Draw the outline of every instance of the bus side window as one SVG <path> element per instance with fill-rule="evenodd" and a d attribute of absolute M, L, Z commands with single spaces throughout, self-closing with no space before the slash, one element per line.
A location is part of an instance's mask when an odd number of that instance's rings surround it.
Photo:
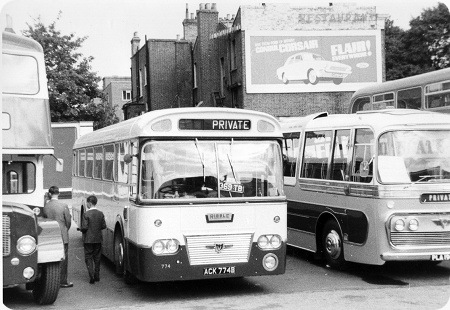
<path fill-rule="evenodd" d="M 331 153 L 331 145 L 332 131 L 317 131 L 315 132 L 308 132 L 306 133 L 302 167 L 301 177 L 307 178 L 322 179 L 327 179 L 328 163 L 328 159 Z"/>
<path fill-rule="evenodd" d="M 296 165 L 299 149 L 299 133 L 286 133 L 284 135 L 282 151 L 283 155 L 283 175 L 286 177 L 295 177 L 296 171 Z"/>
<path fill-rule="evenodd" d="M 407 89 L 403 90 L 399 90 L 397 94 L 397 108 L 416 109 L 421 109 L 421 105 L 422 91 L 421 87 L 417 87 L 415 88 Z"/>
<path fill-rule="evenodd" d="M 355 138 L 351 171 L 351 181 L 356 182 L 371 183 L 373 175 L 373 160 L 374 136 L 373 132 L 369 129 L 357 129 L 356 131 Z"/>
<path fill-rule="evenodd" d="M 354 103 L 352 107 L 352 113 L 356 113 L 358 111 L 372 110 L 372 105 L 370 101 L 370 97 L 366 96 L 368 97 L 364 97 L 358 98 L 354 101 Z"/>
<path fill-rule="evenodd" d="M 333 180 L 343 181 L 347 179 L 346 177 L 347 171 L 347 166 L 349 155 L 350 134 L 350 130 L 337 130 L 336 133 L 335 141 L 334 145 L 333 158 L 330 178 Z"/>

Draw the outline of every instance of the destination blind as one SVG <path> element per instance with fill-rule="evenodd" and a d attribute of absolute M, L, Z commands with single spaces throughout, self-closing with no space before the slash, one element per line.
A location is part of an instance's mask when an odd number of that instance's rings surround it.
<path fill-rule="evenodd" d="M 212 130 L 227 131 L 242 130 L 246 131 L 251 129 L 251 120 L 241 119 L 180 119 L 179 124 L 179 130 Z"/>

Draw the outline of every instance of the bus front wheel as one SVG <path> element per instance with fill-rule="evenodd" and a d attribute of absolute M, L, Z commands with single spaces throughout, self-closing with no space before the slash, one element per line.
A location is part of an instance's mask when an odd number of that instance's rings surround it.
<path fill-rule="evenodd" d="M 342 270 L 346 268 L 346 262 L 344 258 L 344 251 L 342 235 L 339 227 L 335 220 L 329 220 L 325 225 L 323 230 L 322 241 L 322 247 L 323 253 L 327 262 L 330 267 L 335 269 Z"/>

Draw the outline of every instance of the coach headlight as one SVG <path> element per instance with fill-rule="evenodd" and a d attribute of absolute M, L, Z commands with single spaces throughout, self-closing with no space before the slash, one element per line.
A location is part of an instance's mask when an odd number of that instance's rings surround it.
<path fill-rule="evenodd" d="M 272 253 L 268 253 L 270 254 L 265 255 L 262 262 L 264 269 L 268 271 L 274 271 L 278 266 L 278 259 L 276 255 Z"/>
<path fill-rule="evenodd" d="M 152 250 L 155 255 L 171 255 L 177 253 L 179 249 L 179 241 L 175 239 L 161 239 L 155 241 L 152 247 Z"/>
<path fill-rule="evenodd" d="M 32 236 L 26 235 L 18 239 L 16 249 L 17 247 L 17 250 L 20 254 L 25 256 L 30 255 L 35 252 L 36 248 L 37 248 L 36 241 Z"/>
<path fill-rule="evenodd" d="M 405 227 L 405 223 L 402 219 L 398 219 L 395 223 L 395 227 L 394 225 L 395 230 L 400 231 L 402 231 Z"/>
<path fill-rule="evenodd" d="M 260 249 L 265 250 L 271 250 L 280 248 L 282 243 L 281 237 L 278 235 L 261 235 L 258 239 L 257 244 Z"/>

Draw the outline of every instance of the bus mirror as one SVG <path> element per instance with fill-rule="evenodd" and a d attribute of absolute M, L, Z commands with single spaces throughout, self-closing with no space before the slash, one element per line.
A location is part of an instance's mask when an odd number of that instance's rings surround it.
<path fill-rule="evenodd" d="M 56 171 L 59 172 L 63 172 L 64 160 L 61 158 L 57 158 L 56 163 Z"/>
<path fill-rule="evenodd" d="M 124 161 L 127 165 L 128 164 L 132 162 L 132 159 L 133 155 L 127 154 L 125 155 L 124 156 Z"/>

